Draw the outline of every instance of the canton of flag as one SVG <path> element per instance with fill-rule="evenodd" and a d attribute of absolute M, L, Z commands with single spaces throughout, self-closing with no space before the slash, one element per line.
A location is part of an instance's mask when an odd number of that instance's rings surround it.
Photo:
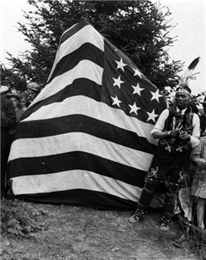
<path fill-rule="evenodd" d="M 8 178 L 14 195 L 35 201 L 54 203 L 63 203 L 87 206 L 104 209 L 130 209 L 135 207 L 144 183 L 144 178 L 149 168 L 157 142 L 151 137 L 151 131 L 160 113 L 166 106 L 165 99 L 158 89 L 145 77 L 137 67 L 127 56 L 114 46 L 99 33 L 88 22 L 81 22 L 68 29 L 61 37 L 55 60 L 46 85 L 24 114 L 18 126 L 14 142 L 12 144 L 9 159 L 9 167 Z"/>

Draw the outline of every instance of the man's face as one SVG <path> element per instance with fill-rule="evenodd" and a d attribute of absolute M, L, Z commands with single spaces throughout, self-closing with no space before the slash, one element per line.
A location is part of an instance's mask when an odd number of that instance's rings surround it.
<path fill-rule="evenodd" d="M 26 102 L 27 104 L 26 98 L 21 98 L 20 102 L 22 107 L 26 107 Z"/>
<path fill-rule="evenodd" d="M 10 98 L 10 99 L 12 102 L 14 106 L 14 108 L 17 108 L 19 102 L 17 98 L 13 97 Z"/>
<path fill-rule="evenodd" d="M 27 90 L 27 91 L 29 99 L 32 101 L 34 100 L 38 93 L 30 89 Z"/>
<path fill-rule="evenodd" d="M 176 94 L 175 98 L 177 107 L 182 110 L 183 109 L 187 108 L 187 107 L 189 104 L 190 100 L 190 96 L 188 94 L 182 93 L 176 93 Z"/>

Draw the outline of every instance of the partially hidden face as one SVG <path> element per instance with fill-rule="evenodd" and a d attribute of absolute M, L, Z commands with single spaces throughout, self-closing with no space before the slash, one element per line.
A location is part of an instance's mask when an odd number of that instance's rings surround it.
<path fill-rule="evenodd" d="M 19 100 L 18 99 L 14 97 L 10 97 L 10 99 L 12 102 L 15 108 L 17 108 L 18 104 L 19 104 Z"/>
<path fill-rule="evenodd" d="M 37 92 L 30 89 L 27 90 L 27 91 L 29 99 L 32 101 L 34 100 L 38 93 Z"/>

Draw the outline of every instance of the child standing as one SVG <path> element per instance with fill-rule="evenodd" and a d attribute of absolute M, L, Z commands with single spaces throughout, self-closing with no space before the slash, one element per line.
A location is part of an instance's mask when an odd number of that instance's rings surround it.
<path fill-rule="evenodd" d="M 192 160 L 196 165 L 197 166 L 195 174 L 192 185 L 191 194 L 197 198 L 197 208 L 196 212 L 197 216 L 197 223 L 198 227 L 202 229 L 202 230 L 205 229 L 204 216 L 205 212 L 206 194 L 206 136 L 204 136 L 200 138 L 200 142 L 198 146 L 195 147 L 192 153 L 191 158 Z"/>

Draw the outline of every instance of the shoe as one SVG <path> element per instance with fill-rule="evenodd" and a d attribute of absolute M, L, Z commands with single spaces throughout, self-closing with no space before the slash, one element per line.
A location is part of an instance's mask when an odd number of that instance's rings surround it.
<path fill-rule="evenodd" d="M 169 231 L 170 229 L 169 225 L 165 223 L 161 223 L 160 228 L 160 230 L 165 231 Z"/>
<path fill-rule="evenodd" d="M 135 223 L 140 221 L 144 219 L 146 213 L 147 212 L 143 210 L 138 208 L 135 212 L 129 219 L 128 221 L 131 223 Z"/>
<path fill-rule="evenodd" d="M 165 216 L 164 215 L 161 219 L 160 230 L 165 231 L 169 231 L 170 229 L 170 227 L 171 219 Z"/>

